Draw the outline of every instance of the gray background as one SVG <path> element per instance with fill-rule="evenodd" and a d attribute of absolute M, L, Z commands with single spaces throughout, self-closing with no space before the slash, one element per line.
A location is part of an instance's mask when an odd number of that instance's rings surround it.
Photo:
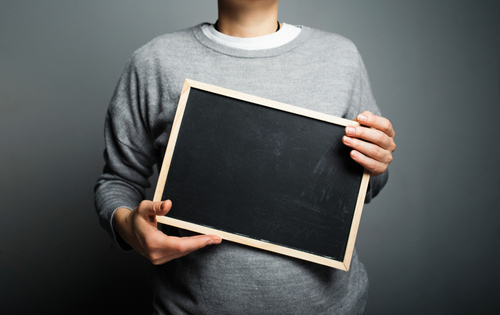
<path fill-rule="evenodd" d="M 375 96 L 383 112 L 394 124 L 398 145 L 388 184 L 379 197 L 365 207 L 357 242 L 358 252 L 369 273 L 371 285 L 367 314 L 491 314 L 499 312 L 500 214 L 497 202 L 500 185 L 500 123 L 500 2 L 496 0 L 316 1 L 286 1 L 280 4 L 280 21 L 311 26 L 340 34 L 356 42 L 366 64 Z M 103 121 L 108 102 L 125 63 L 134 50 L 158 35 L 216 19 L 216 1 L 107 0 L 65 1 L 59 0 L 13 0 L 0 2 L 0 314 L 67 313 L 147 313 L 151 296 L 145 259 L 134 253 L 122 253 L 100 227 L 93 206 L 93 186 L 103 166 Z"/>

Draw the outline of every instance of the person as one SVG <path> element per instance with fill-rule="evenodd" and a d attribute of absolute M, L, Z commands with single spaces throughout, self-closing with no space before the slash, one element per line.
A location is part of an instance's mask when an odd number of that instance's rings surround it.
<path fill-rule="evenodd" d="M 347 127 L 343 142 L 351 148 L 351 157 L 372 174 L 365 202 L 375 197 L 387 181 L 387 169 L 395 149 L 394 132 L 390 121 L 382 117 L 373 97 L 364 65 L 354 44 L 341 36 L 302 26 L 278 22 L 278 0 L 218 0 L 218 21 L 213 24 L 205 23 L 183 30 L 157 37 L 136 51 L 128 62 L 116 88 L 108 109 L 105 126 L 105 167 L 95 186 L 95 204 L 101 224 L 124 250 L 134 249 L 152 262 L 155 314 L 357 314 L 363 312 L 367 300 L 368 280 L 365 269 L 354 250 L 350 268 L 348 272 L 229 242 L 222 242 L 218 235 L 199 235 L 164 225 L 157 225 L 156 215 L 166 215 L 172 206 L 172 201 L 153 202 L 144 200 L 149 178 L 162 161 L 183 83 L 186 78 L 358 121 L 359 127 Z"/>

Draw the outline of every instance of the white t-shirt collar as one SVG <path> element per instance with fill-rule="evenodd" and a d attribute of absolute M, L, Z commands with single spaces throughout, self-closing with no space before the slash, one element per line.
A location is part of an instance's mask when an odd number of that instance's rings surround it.
<path fill-rule="evenodd" d="M 206 24 L 202 25 L 202 33 L 210 39 L 222 45 L 234 48 L 246 50 L 262 50 L 275 48 L 287 44 L 298 36 L 301 31 L 300 27 L 289 24 L 283 23 L 281 28 L 277 32 L 263 36 L 251 38 L 240 38 L 226 35 L 217 31 L 212 24 Z"/>

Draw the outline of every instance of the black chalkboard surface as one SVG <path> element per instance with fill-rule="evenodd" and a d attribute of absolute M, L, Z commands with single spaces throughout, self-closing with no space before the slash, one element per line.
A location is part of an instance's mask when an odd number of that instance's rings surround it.
<path fill-rule="evenodd" d="M 186 80 L 177 111 L 155 193 L 154 201 L 172 199 L 173 207 L 166 217 L 158 217 L 158 222 L 206 234 L 217 234 L 225 239 L 345 270 L 349 269 L 350 262 L 369 179 L 367 172 L 349 157 L 349 149 L 341 141 L 346 125 L 357 125 L 355 122 L 193 81 Z"/>

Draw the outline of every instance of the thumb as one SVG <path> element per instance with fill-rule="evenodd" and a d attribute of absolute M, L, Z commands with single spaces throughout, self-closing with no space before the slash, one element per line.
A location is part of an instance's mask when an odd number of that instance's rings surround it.
<path fill-rule="evenodd" d="M 139 205 L 138 211 L 141 215 L 147 222 L 156 226 L 156 216 L 161 216 L 166 214 L 170 211 L 172 204 L 170 200 L 160 202 L 144 201 Z"/>
<path fill-rule="evenodd" d="M 167 214 L 170 210 L 172 206 L 172 202 L 169 200 L 164 200 L 166 201 L 157 202 L 153 202 L 153 208 L 155 217 L 156 216 L 162 216 Z"/>

